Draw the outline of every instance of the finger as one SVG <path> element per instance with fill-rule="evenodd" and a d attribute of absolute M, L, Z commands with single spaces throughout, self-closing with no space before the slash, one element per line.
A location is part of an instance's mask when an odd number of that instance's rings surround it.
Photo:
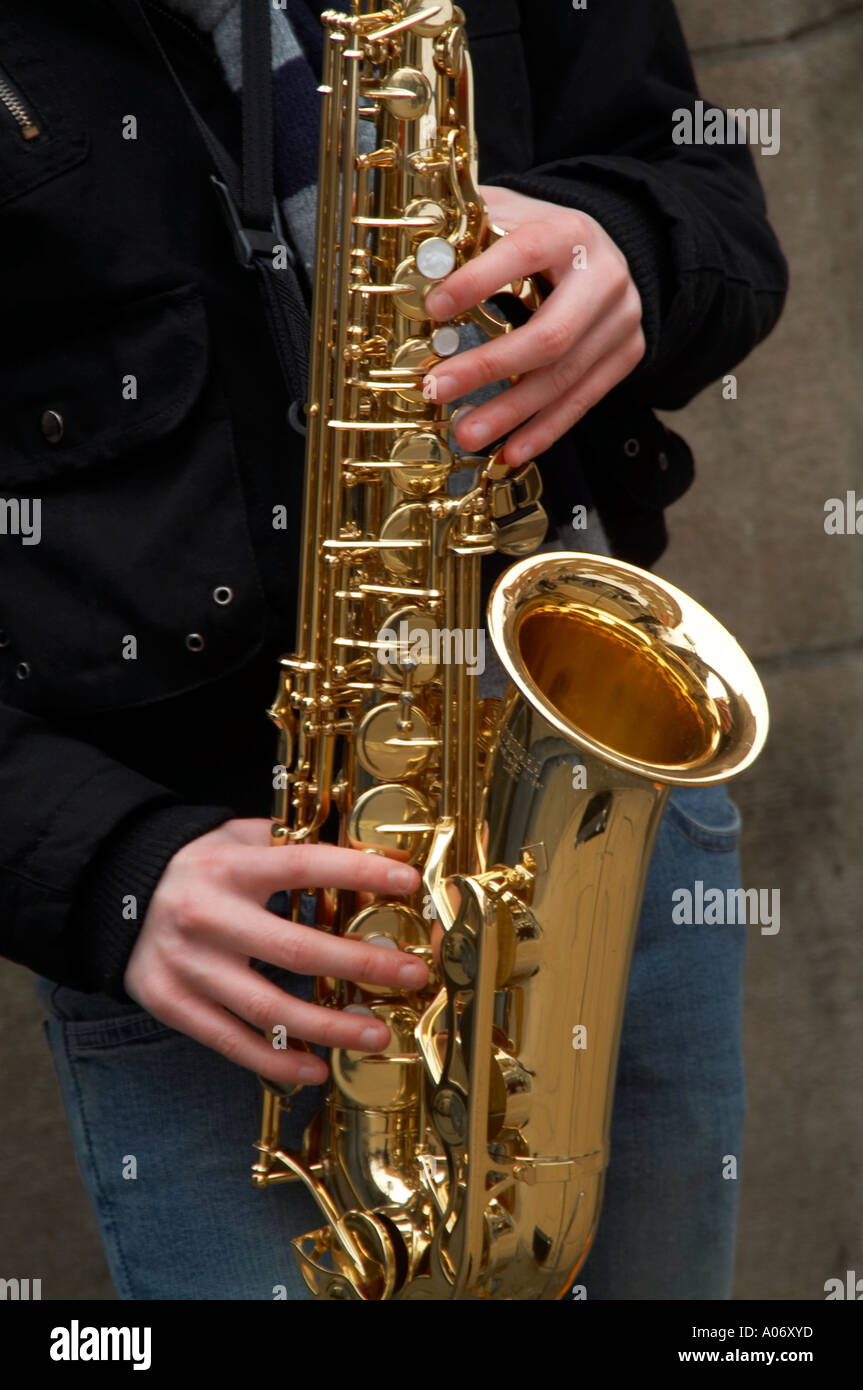
<path fill-rule="evenodd" d="M 481 346 L 455 356 L 430 371 L 424 379 L 424 388 L 434 401 L 451 402 L 480 388 L 557 362 L 578 343 L 604 322 L 614 321 L 615 315 L 609 312 L 600 278 L 581 275 L 562 280 L 551 296 L 524 325 Z"/>
<path fill-rule="evenodd" d="M 547 223 L 534 221 L 524 223 L 457 270 L 427 295 L 425 303 L 427 311 L 436 320 L 445 321 L 467 311 L 506 288 L 510 283 L 544 270 L 558 258 L 562 229 Z"/>
<path fill-rule="evenodd" d="M 294 888 L 342 888 L 379 894 L 416 892 L 422 882 L 416 869 L 378 854 L 320 844 L 313 845 L 287 844 L 273 847 L 238 847 L 226 855 L 224 869 L 230 874 L 234 885 L 243 885 L 261 901 L 266 901 L 273 892 Z"/>
<path fill-rule="evenodd" d="M 390 1042 L 390 1031 L 386 1024 L 369 1016 L 320 1006 L 296 998 L 229 957 L 221 955 L 209 963 L 199 987 L 206 996 L 230 1009 L 234 1014 L 266 1032 L 284 1028 L 287 1037 L 331 1047 L 343 1047 L 367 1053 L 379 1052 Z M 276 1053 L 285 1050 L 270 1043 Z"/>
<path fill-rule="evenodd" d="M 632 371 L 643 355 L 643 337 L 639 334 L 635 339 L 629 340 L 625 350 L 618 347 L 598 362 L 566 396 L 543 409 L 509 439 L 505 449 L 506 462 L 514 466 L 528 458 L 535 458 L 546 451 Z"/>
<path fill-rule="evenodd" d="M 481 449 L 490 442 L 507 436 L 526 420 L 573 389 L 606 354 L 618 347 L 632 334 L 631 323 L 612 316 L 605 316 L 567 354 L 544 369 L 530 372 L 516 385 L 474 410 L 455 426 L 455 436 L 460 447 L 474 451 Z M 509 463 L 516 461 L 507 454 L 505 460 Z"/>
<path fill-rule="evenodd" d="M 199 924 L 208 939 L 246 957 L 260 959 L 303 975 L 325 975 L 354 982 L 389 986 L 404 990 L 422 988 L 428 980 L 428 971 L 421 959 L 409 953 L 337 936 L 278 917 L 239 898 L 219 901 L 217 911 Z"/>
<path fill-rule="evenodd" d="M 303 1051 L 274 1049 L 270 1043 L 218 1004 L 196 996 L 184 995 L 176 1005 L 165 1004 L 156 1016 L 168 1026 L 178 1030 L 220 1053 L 230 1061 L 276 1081 L 288 1084 L 320 1084 L 328 1078 L 329 1070 L 325 1062 L 314 1055 Z"/>
<path fill-rule="evenodd" d="M 511 332 L 451 358 L 428 372 L 423 381 L 423 389 L 427 399 L 438 402 L 451 402 L 489 385 L 555 362 L 574 344 L 590 325 L 590 314 L 583 312 L 565 314 L 553 297 L 527 323 Z"/>

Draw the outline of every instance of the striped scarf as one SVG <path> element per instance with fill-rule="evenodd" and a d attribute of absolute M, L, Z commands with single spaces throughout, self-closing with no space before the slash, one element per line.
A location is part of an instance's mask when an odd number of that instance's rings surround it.
<path fill-rule="evenodd" d="M 323 56 L 323 29 L 319 18 L 327 0 L 260 0 L 272 4 L 271 19 L 274 110 L 275 186 L 278 201 L 311 284 L 314 277 L 320 99 L 318 91 Z M 211 36 L 231 91 L 239 97 L 242 87 L 242 0 L 161 0 L 164 4 Z M 372 122 L 360 121 L 358 135 L 359 149 L 374 149 L 375 128 Z M 485 340 L 485 334 L 471 323 L 461 329 L 463 347 L 476 346 Z M 492 383 L 466 398 L 476 405 L 502 391 L 502 383 Z"/>
<path fill-rule="evenodd" d="M 298 252 L 311 280 L 315 248 L 317 159 L 318 153 L 320 97 L 318 93 L 322 55 L 322 28 L 319 17 L 323 7 L 314 0 L 260 0 L 271 6 L 272 59 L 274 102 L 275 192 Z M 242 85 L 241 0 L 161 0 L 165 6 L 211 36 L 231 91 L 239 97 Z"/>

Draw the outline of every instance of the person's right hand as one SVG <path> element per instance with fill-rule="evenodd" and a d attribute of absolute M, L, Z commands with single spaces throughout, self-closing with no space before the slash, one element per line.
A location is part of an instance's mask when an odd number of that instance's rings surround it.
<path fill-rule="evenodd" d="M 126 992 L 159 1020 L 218 1051 L 232 1061 L 284 1084 L 317 1084 L 327 1079 L 328 1066 L 312 1053 L 276 1048 L 248 1025 L 267 1031 L 284 1024 L 288 1038 L 377 1053 L 390 1039 L 388 1026 L 365 1015 L 325 1008 L 292 997 L 250 966 L 253 957 L 296 972 L 392 986 L 407 991 L 424 986 L 429 975 L 421 959 L 402 952 L 352 941 L 284 919 L 265 909 L 274 892 L 299 888 L 340 888 L 393 897 L 415 891 L 421 886 L 417 870 L 382 856 L 325 845 L 271 847 L 269 820 L 232 820 L 187 844 L 170 859 L 153 895 L 123 979 Z"/>

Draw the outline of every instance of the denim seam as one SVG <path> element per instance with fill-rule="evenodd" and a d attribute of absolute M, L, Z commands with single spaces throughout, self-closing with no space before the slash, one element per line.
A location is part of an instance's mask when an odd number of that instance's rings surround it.
<path fill-rule="evenodd" d="M 159 1038 L 173 1031 L 148 1014 L 141 1017 L 102 1021 L 68 1020 L 69 1038 L 76 1048 L 90 1051 L 107 1050 L 130 1043 L 148 1042 Z"/>
<path fill-rule="evenodd" d="M 742 827 L 739 823 L 726 830 L 714 830 L 704 827 L 673 804 L 669 803 L 666 809 L 666 814 L 670 822 L 692 843 L 699 847 L 720 852 L 734 852 L 739 846 Z"/>
<path fill-rule="evenodd" d="M 712 838 L 705 835 L 693 834 L 684 826 L 677 827 L 690 842 L 699 848 L 718 853 L 730 853 L 736 851 L 739 847 L 739 841 L 736 836 L 731 838 L 717 836 Z"/>
<path fill-rule="evenodd" d="M 107 1201 L 100 1174 L 95 1158 L 85 1106 L 84 1097 L 67 1045 L 65 1028 L 61 1025 L 60 1030 L 61 1040 L 66 1062 L 77 1099 L 82 1131 L 93 1178 L 94 1189 L 99 1199 L 98 1211 L 106 1233 L 110 1232 L 111 1241 L 124 1282 L 124 1290 L 118 1290 L 122 1299 L 133 1299 L 133 1295 L 130 1274 L 119 1237 L 112 1206 Z"/>

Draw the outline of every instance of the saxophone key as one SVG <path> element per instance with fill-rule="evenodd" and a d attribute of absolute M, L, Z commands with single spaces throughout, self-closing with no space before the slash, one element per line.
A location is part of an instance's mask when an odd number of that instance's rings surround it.
<path fill-rule="evenodd" d="M 427 0 L 409 0 L 407 7 L 407 17 L 412 23 L 413 32 L 418 36 L 435 38 L 442 34 L 452 25 L 454 17 L 454 6 L 451 0 L 433 0 L 433 4 Z"/>
<path fill-rule="evenodd" d="M 445 278 L 455 269 L 457 258 L 455 247 L 447 239 L 440 237 L 428 237 L 421 242 L 417 248 L 415 259 L 417 269 L 422 277 L 429 281 L 439 281 Z"/>
<path fill-rule="evenodd" d="M 436 434 L 421 429 L 414 434 L 400 437 L 391 449 L 390 459 L 395 466 L 391 477 L 400 490 L 414 497 L 425 497 L 442 489 L 451 471 L 453 462 L 452 452 Z M 423 394 L 420 388 L 415 394 L 421 399 Z M 407 391 L 400 393 L 407 396 Z"/>
<path fill-rule="evenodd" d="M 419 1075 L 418 1058 L 414 1036 L 419 1014 L 401 1003 L 383 1002 L 370 1006 L 350 1006 L 352 1012 L 365 1012 L 385 1023 L 390 1030 L 390 1041 L 377 1053 L 368 1053 L 353 1049 L 337 1048 L 331 1052 L 332 1075 L 340 1093 L 340 1104 L 373 1111 L 405 1109 L 414 1105 L 418 1097 Z"/>
<path fill-rule="evenodd" d="M 439 741 L 432 737 L 430 724 L 421 710 L 413 706 L 410 713 L 410 731 L 403 730 L 402 707 L 400 703 L 388 702 L 370 711 L 364 718 L 357 733 L 356 752 L 361 766 L 379 781 L 399 781 L 416 775 L 424 769 L 434 748 L 439 747 Z"/>
<path fill-rule="evenodd" d="M 348 821 L 347 834 L 350 847 L 360 849 L 371 848 L 405 858 L 407 863 L 416 864 L 423 855 L 436 824 L 431 808 L 425 798 L 413 788 L 396 784 L 384 784 L 370 789 L 362 794 L 353 805 Z"/>
<path fill-rule="evenodd" d="M 382 902 L 369 905 L 356 914 L 345 930 L 345 937 L 390 949 L 406 950 L 427 959 L 430 955 L 428 925 L 421 916 L 403 903 Z M 368 994 L 386 997 L 403 995 L 401 986 L 373 985 L 359 982 L 359 988 Z"/>
<path fill-rule="evenodd" d="M 439 671 L 442 648 L 442 635 L 438 621 L 432 613 L 417 608 L 407 607 L 387 615 L 380 628 L 376 648 L 380 664 L 387 675 L 404 684 L 409 669 L 413 686 L 423 686 L 435 679 Z"/>
<path fill-rule="evenodd" d="M 428 551 L 430 539 L 430 522 L 427 510 L 421 503 L 407 503 L 393 510 L 381 526 L 380 556 L 387 570 L 393 575 L 419 583 L 423 580 L 428 563 Z"/>
<path fill-rule="evenodd" d="M 382 102 L 390 114 L 400 120 L 406 121 L 418 119 L 426 113 L 431 103 L 433 95 L 431 85 L 425 74 L 416 69 L 408 68 L 401 68 L 392 73 L 385 86 L 363 86 L 363 97 Z"/>
<path fill-rule="evenodd" d="M 430 317 L 425 305 L 426 296 L 438 282 L 422 273 L 414 256 L 410 256 L 400 264 L 393 275 L 390 290 L 393 294 L 395 307 L 400 315 L 414 322 L 426 322 Z"/>

